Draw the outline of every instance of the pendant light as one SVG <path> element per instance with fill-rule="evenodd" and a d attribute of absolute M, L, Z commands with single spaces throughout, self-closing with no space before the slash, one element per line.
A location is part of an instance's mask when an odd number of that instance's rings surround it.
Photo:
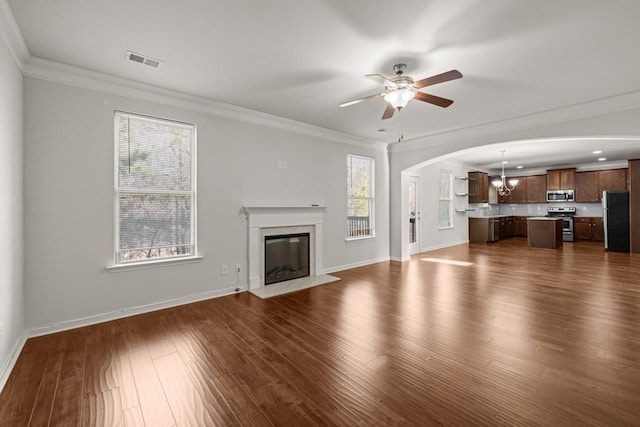
<path fill-rule="evenodd" d="M 506 150 L 501 150 L 502 158 L 502 170 L 501 179 L 496 179 L 491 182 L 497 189 L 499 196 L 508 196 L 518 183 L 518 179 L 511 179 L 507 182 L 505 175 L 504 166 L 506 162 L 504 159 L 504 154 Z"/>

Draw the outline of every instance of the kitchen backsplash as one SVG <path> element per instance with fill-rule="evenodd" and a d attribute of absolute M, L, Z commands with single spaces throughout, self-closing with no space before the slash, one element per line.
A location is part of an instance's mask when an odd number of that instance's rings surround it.
<path fill-rule="evenodd" d="M 589 217 L 603 217 L 603 207 L 601 203 L 548 203 L 546 204 L 494 204 L 490 205 L 489 215 L 503 215 L 526 216 L 543 216 L 547 214 L 547 207 L 576 207 L 576 216 Z M 475 208 L 475 211 L 469 212 L 469 216 L 475 216 L 482 215 L 489 209 L 480 204 L 469 204 L 469 208 Z"/>

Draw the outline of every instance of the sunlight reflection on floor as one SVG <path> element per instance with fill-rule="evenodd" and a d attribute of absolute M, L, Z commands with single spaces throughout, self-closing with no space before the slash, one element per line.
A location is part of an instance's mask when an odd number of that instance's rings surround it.
<path fill-rule="evenodd" d="M 470 266 L 474 264 L 470 262 L 468 262 L 458 261 L 445 259 L 435 258 L 422 258 L 421 261 L 422 261 L 445 264 L 461 266 Z"/>

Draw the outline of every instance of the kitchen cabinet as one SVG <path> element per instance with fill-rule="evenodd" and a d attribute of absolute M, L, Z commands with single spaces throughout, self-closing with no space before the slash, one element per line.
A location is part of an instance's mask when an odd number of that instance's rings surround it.
<path fill-rule="evenodd" d="M 514 236 L 519 237 L 526 237 L 527 235 L 527 217 L 525 216 L 516 216 L 514 219 Z"/>
<path fill-rule="evenodd" d="M 481 172 L 468 172 L 468 184 L 469 194 L 468 203 L 488 203 L 488 174 Z"/>
<path fill-rule="evenodd" d="M 500 235 L 500 239 L 505 239 L 514 237 L 514 216 L 509 216 L 507 217 L 499 217 Z"/>
<path fill-rule="evenodd" d="M 565 169 L 547 170 L 547 190 L 574 190 L 575 186 L 575 178 L 576 168 L 569 168 Z"/>
<path fill-rule="evenodd" d="M 587 241 L 604 241 L 604 236 L 603 219 L 600 217 L 576 217 L 574 220 L 574 240 Z"/>
<path fill-rule="evenodd" d="M 627 168 L 620 169 L 616 169 L 582 172 L 576 172 L 575 177 L 575 196 L 576 202 L 581 202 L 585 203 L 592 202 L 601 202 L 602 192 L 606 190 L 614 190 L 627 191 Z"/>
<path fill-rule="evenodd" d="M 626 167 L 621 169 L 616 169 L 604 170 L 598 171 L 598 193 L 601 199 L 602 191 L 611 190 L 628 191 L 627 180 L 627 171 Z"/>
<path fill-rule="evenodd" d="M 563 246 L 562 219 L 558 218 L 536 217 L 528 218 L 528 238 L 529 246 L 533 248 L 543 248 L 556 249 Z"/>
<path fill-rule="evenodd" d="M 592 219 L 592 238 L 595 242 L 596 241 L 604 242 L 604 231 L 603 218 L 595 217 L 593 218 Z"/>
<path fill-rule="evenodd" d="M 589 171 L 587 172 L 576 172 L 575 177 L 575 201 L 580 203 L 599 202 L 601 198 L 599 190 L 599 171 Z"/>
<path fill-rule="evenodd" d="M 499 203 L 527 203 L 527 184 L 526 177 L 518 176 L 512 177 L 506 177 L 507 185 L 510 180 L 518 179 L 518 183 L 510 193 L 509 195 L 499 196 Z M 500 179 L 499 177 L 496 179 Z"/>
<path fill-rule="evenodd" d="M 591 236 L 592 232 L 591 217 L 576 217 L 574 220 L 574 241 L 581 240 L 592 240 Z"/>
<path fill-rule="evenodd" d="M 546 189 L 547 185 L 546 180 L 546 175 L 536 175 L 532 176 L 526 176 L 526 199 L 527 203 L 546 203 Z"/>
<path fill-rule="evenodd" d="M 509 195 L 500 197 L 500 203 L 546 203 L 546 175 L 536 175 L 532 176 L 520 176 L 507 178 L 507 181 L 513 179 L 517 179 L 518 183 Z"/>
<path fill-rule="evenodd" d="M 511 192 L 509 196 L 507 196 L 507 203 L 527 203 L 527 182 L 525 177 L 509 177 L 506 182 L 513 179 L 517 179 L 518 183 Z"/>
<path fill-rule="evenodd" d="M 470 217 L 468 220 L 469 230 L 469 242 L 476 242 L 485 243 L 498 240 L 499 238 L 500 219 L 498 218 L 483 217 L 477 218 Z M 494 232 L 497 228 L 498 232 Z"/>

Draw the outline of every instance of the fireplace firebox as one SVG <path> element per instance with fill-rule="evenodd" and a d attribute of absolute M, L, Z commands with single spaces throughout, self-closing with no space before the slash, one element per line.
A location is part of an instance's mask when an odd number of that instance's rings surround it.
<path fill-rule="evenodd" d="M 297 233 L 299 234 L 276 235 L 264 236 L 265 249 L 264 253 L 265 267 L 264 281 L 265 285 L 291 280 L 298 278 L 310 276 L 310 233 Z"/>

